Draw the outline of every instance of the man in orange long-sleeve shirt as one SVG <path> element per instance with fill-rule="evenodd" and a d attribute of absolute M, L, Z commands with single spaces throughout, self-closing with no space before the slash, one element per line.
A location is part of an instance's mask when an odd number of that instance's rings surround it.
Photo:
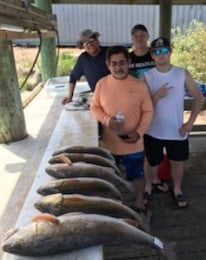
<path fill-rule="evenodd" d="M 117 160 L 122 162 L 126 171 L 127 179 L 133 182 L 136 193 L 135 209 L 144 212 L 145 208 L 143 196 L 145 183 L 143 167 L 144 158 L 143 145 L 143 136 L 150 124 L 153 112 L 153 108 L 149 92 L 145 84 L 140 80 L 135 78 L 129 74 L 129 54 L 126 48 L 122 46 L 114 46 L 107 49 L 106 62 L 111 74 L 100 79 L 97 83 L 91 103 L 91 111 L 95 118 L 103 124 L 103 134 L 100 143 L 101 146 L 111 151 Z M 115 117 L 120 111 L 125 118 L 121 122 Z"/>

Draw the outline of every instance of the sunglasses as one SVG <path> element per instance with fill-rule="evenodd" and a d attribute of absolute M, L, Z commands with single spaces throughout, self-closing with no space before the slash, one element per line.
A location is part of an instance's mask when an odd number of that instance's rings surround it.
<path fill-rule="evenodd" d="M 156 56 L 158 56 L 162 54 L 166 55 L 167 54 L 170 52 L 170 48 L 169 48 L 163 47 L 165 48 L 156 49 L 152 51 L 152 54 Z"/>

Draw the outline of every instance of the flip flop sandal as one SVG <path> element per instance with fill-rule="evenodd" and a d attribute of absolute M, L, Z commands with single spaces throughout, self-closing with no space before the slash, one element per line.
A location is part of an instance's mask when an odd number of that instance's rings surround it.
<path fill-rule="evenodd" d="M 158 183 L 154 183 L 152 184 L 154 192 L 155 191 L 156 192 L 160 192 L 165 193 L 169 191 L 169 187 L 168 187 L 167 183 L 162 180 Z"/>
<path fill-rule="evenodd" d="M 153 199 L 152 198 L 152 192 L 150 195 L 149 193 L 145 191 L 143 196 L 144 198 L 144 202 L 145 206 L 148 204 L 149 200 Z"/>
<path fill-rule="evenodd" d="M 179 195 L 174 195 L 174 197 L 175 203 L 178 209 L 181 209 L 189 207 L 188 206 L 188 204 L 185 194 L 177 194 Z M 180 205 L 180 203 L 181 203 L 184 202 L 184 205 Z"/>

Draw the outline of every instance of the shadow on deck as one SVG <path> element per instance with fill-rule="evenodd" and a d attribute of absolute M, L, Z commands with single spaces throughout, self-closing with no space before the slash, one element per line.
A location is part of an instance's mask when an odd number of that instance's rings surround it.
<path fill-rule="evenodd" d="M 174 203 L 171 192 L 165 193 L 157 192 L 153 194 L 153 198 L 149 205 L 152 213 L 151 234 L 161 239 L 168 241 L 175 241 L 177 245 L 177 254 L 179 260 L 205 260 L 206 258 L 206 210 L 206 175 L 202 174 L 206 172 L 206 171 L 206 152 L 201 153 L 202 158 L 198 160 L 199 157 L 197 153 L 191 157 L 190 163 L 187 163 L 185 171 L 186 172 L 183 184 L 183 189 L 189 201 L 189 207 L 185 209 L 177 209 Z M 120 245 L 106 245 L 104 248 L 104 260 L 137 260 L 142 259 L 161 260 L 166 259 L 155 250 L 151 249 L 148 247 L 141 247 L 137 248 Z M 127 193 L 123 193 L 124 198 L 126 205 L 131 205 L 131 196 Z M 197 175 L 193 173 L 196 168 Z M 192 170 L 193 174 L 190 174 Z"/>

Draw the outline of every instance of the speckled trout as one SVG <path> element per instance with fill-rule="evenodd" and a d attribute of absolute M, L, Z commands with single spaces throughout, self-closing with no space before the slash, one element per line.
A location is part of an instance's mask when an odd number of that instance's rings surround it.
<path fill-rule="evenodd" d="M 112 184 L 102 179 L 101 179 L 89 177 L 85 178 L 78 178 L 62 179 L 50 181 L 50 182 L 43 185 L 38 188 L 37 192 L 42 195 L 47 195 L 57 193 L 67 194 L 71 194 L 75 193 L 80 194 L 91 196 L 97 196 L 115 199 L 120 201 L 122 200 L 122 196 L 119 190 Z"/>
<path fill-rule="evenodd" d="M 52 157 L 49 161 L 50 164 L 59 163 L 64 163 L 68 160 L 68 164 L 70 164 L 74 162 L 82 162 L 91 163 L 97 165 L 99 165 L 112 168 L 115 170 L 116 174 L 119 174 L 117 175 L 122 176 L 122 173 L 115 163 L 115 162 L 112 161 L 101 156 L 92 154 L 76 153 L 62 153 Z M 70 160 L 71 163 L 69 163 Z"/>
<path fill-rule="evenodd" d="M 124 186 L 127 190 L 133 193 L 134 193 L 134 190 L 131 182 L 125 180 L 121 177 L 115 174 L 115 170 L 113 168 L 96 165 L 89 163 L 80 162 L 76 162 L 69 165 L 65 163 L 58 163 L 52 164 L 47 167 L 46 168 L 46 172 L 51 176 L 60 179 L 65 178 L 86 177 L 93 177 L 103 179 L 113 184 L 118 188 L 119 184 L 120 185 Z"/>
<path fill-rule="evenodd" d="M 143 225 L 142 221 L 142 217 L 136 212 L 127 206 L 118 201 L 112 199 L 93 196 L 89 196 L 76 194 L 64 195 L 60 193 L 55 194 L 43 196 L 35 203 L 35 207 L 39 210 L 44 213 L 49 213 L 57 216 L 65 214 L 71 212 L 75 212 L 94 213 L 112 216 L 112 217 L 125 218 L 130 218 L 138 221 L 142 225 Z"/>
<path fill-rule="evenodd" d="M 3 250 L 9 253 L 24 256 L 34 256 L 36 257 L 52 255 L 77 250 L 88 247 L 115 242 L 130 246 L 132 246 L 133 251 L 135 246 L 142 245 L 146 247 L 151 247 L 157 250 L 169 260 L 177 260 L 174 243 L 165 243 L 158 238 L 147 233 L 127 223 L 126 220 L 118 219 L 112 217 L 95 214 L 80 214 L 64 215 L 58 218 L 48 214 L 43 214 L 34 218 L 32 222 L 23 227 L 15 229 L 9 232 L 8 233 L 2 245 Z"/>
<path fill-rule="evenodd" d="M 105 149 L 101 147 L 87 146 L 64 146 L 66 147 L 61 147 L 53 153 L 53 155 L 57 155 L 63 153 L 86 153 L 98 155 L 111 160 L 114 161 L 114 158 L 110 151 Z"/>

